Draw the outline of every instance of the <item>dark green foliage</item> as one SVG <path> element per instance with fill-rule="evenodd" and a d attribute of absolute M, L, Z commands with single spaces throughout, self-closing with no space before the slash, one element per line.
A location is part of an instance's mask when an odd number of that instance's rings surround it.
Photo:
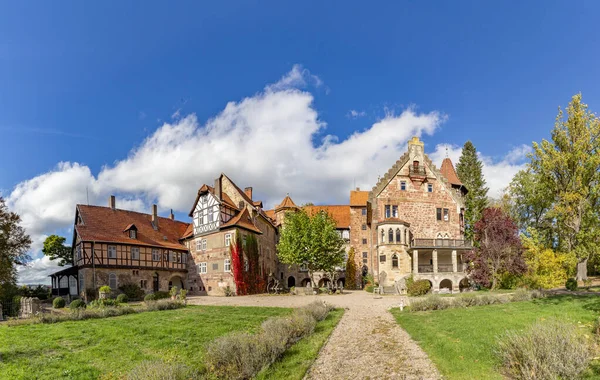
<path fill-rule="evenodd" d="M 20 217 L 16 213 L 10 212 L 5 204 L 4 200 L 0 195 L 0 295 L 4 299 L 5 288 L 16 285 L 16 265 L 22 265 L 30 259 L 27 253 L 31 244 L 31 238 L 25 233 L 25 229 L 20 224 Z"/>
<path fill-rule="evenodd" d="M 155 294 L 153 293 L 149 293 L 151 294 L 147 294 L 144 298 L 145 303 L 146 302 L 150 301 L 154 301 L 158 299 L 157 298 Z"/>
<path fill-rule="evenodd" d="M 145 293 L 137 284 L 133 283 L 128 283 L 120 286 L 119 289 L 120 290 L 126 295 L 129 300 L 134 300 L 132 301 L 144 299 L 143 298 L 145 294 Z"/>
<path fill-rule="evenodd" d="M 65 300 L 61 297 L 55 297 L 53 301 L 53 308 L 57 309 L 62 308 L 64 308 L 66 304 Z"/>
<path fill-rule="evenodd" d="M 354 247 L 351 247 L 348 254 L 348 258 L 346 264 L 345 273 L 346 277 L 345 287 L 348 289 L 356 289 L 356 285 L 357 268 L 355 260 L 355 251 Z"/>
<path fill-rule="evenodd" d="M 91 308 L 100 308 L 116 306 L 119 305 L 117 301 L 113 299 L 105 298 L 107 299 L 98 299 L 90 302 L 88 305 Z"/>
<path fill-rule="evenodd" d="M 462 151 L 461 156 L 457 165 L 456 170 L 459 178 L 468 191 L 465 200 L 465 206 L 466 206 L 464 219 L 465 225 L 465 238 L 473 240 L 474 234 L 474 226 L 476 222 L 480 220 L 483 211 L 487 206 L 488 203 L 487 198 L 488 188 L 485 186 L 486 182 L 483 176 L 482 169 L 482 162 L 478 159 L 476 149 L 470 140 L 464 144 Z"/>
<path fill-rule="evenodd" d="M 158 291 L 154 293 L 154 294 L 157 300 L 161 299 L 165 299 L 170 298 L 170 296 L 169 292 L 163 291 Z"/>
<path fill-rule="evenodd" d="M 373 293 L 374 290 L 374 286 L 372 285 L 366 285 L 368 286 L 364 286 L 366 287 L 364 288 L 366 292 Z"/>
<path fill-rule="evenodd" d="M 84 301 L 80 299 L 75 299 L 77 300 L 73 300 L 69 305 L 69 308 L 73 310 L 76 309 L 81 308 L 85 308 L 86 306 L 85 302 Z"/>
<path fill-rule="evenodd" d="M 566 289 L 570 290 L 571 291 L 576 291 L 578 287 L 577 281 L 573 278 L 568 278 L 565 284 Z"/>
<path fill-rule="evenodd" d="M 64 245 L 66 238 L 56 235 L 51 235 L 46 238 L 44 242 L 42 251 L 44 255 L 48 256 L 50 260 L 58 260 L 58 266 L 73 265 L 72 247 Z"/>
<path fill-rule="evenodd" d="M 124 294 L 119 294 L 116 298 L 116 302 L 119 303 L 127 303 L 129 299 L 127 295 L 127 294 L 122 293 Z"/>
<path fill-rule="evenodd" d="M 410 285 L 407 281 L 407 292 L 409 296 L 421 296 L 426 294 L 430 291 L 431 287 L 431 283 L 427 280 L 419 280 L 415 281 L 410 283 Z"/>

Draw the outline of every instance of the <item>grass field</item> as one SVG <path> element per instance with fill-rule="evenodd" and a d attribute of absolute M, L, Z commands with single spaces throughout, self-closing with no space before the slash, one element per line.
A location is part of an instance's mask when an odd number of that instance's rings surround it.
<path fill-rule="evenodd" d="M 391 310 L 397 321 L 426 352 L 443 375 L 449 379 L 501 379 L 498 369 L 499 363 L 493 353 L 498 336 L 508 330 L 520 330 L 530 326 L 537 321 L 554 318 L 579 324 L 586 333 L 591 333 L 592 323 L 600 314 L 600 296 L 579 296 L 561 295 L 530 301 L 457 309 L 413 313 L 396 309 Z M 600 378 L 597 364 L 588 374 L 588 378 Z"/>
<path fill-rule="evenodd" d="M 10 327 L 0 325 L 0 379 L 54 379 L 65 378 L 72 379 L 119 378 L 142 360 L 161 360 L 169 362 L 179 362 L 198 369 L 202 369 L 203 347 L 214 338 L 235 330 L 254 332 L 266 318 L 290 313 L 292 309 L 251 307 L 189 306 L 183 309 L 142 313 L 110 318 L 49 324 L 41 324 Z"/>

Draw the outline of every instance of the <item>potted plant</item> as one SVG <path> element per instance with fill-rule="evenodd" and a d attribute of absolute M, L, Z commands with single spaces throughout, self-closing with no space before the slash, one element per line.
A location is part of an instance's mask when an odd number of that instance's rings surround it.
<path fill-rule="evenodd" d="M 102 299 L 107 299 L 112 290 L 110 287 L 106 285 L 99 288 L 99 298 Z"/>

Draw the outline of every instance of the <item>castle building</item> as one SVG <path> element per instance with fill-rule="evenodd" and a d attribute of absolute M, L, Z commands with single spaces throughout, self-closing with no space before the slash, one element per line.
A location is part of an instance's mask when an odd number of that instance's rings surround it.
<path fill-rule="evenodd" d="M 310 283 L 306 269 L 301 266 L 290 266 L 279 263 L 276 248 L 286 213 L 300 210 L 288 194 L 274 209 L 264 211 L 262 202 L 253 199 L 253 187 L 239 188 L 226 174 L 220 174 L 212 186 L 205 184 L 200 188 L 188 214 L 192 222 L 175 221 L 172 213 L 168 218 L 158 216 L 156 204 L 148 214 L 118 209 L 112 195 L 108 207 L 76 205 L 73 242 L 74 266 L 51 274 L 53 293 L 59 295 L 86 295 L 107 284 L 116 292 L 126 284 L 136 284 L 146 292 L 167 291 L 175 285 L 198 295 L 221 295 L 236 291 L 229 245 L 237 238 L 244 241 L 252 234 L 258 244 L 258 277 L 276 279 L 282 287 L 305 286 Z M 464 197 L 467 191 L 460 181 L 450 160 L 446 158 L 438 170 L 424 152 L 424 144 L 415 137 L 408 144 L 408 149 L 370 191 L 351 190 L 348 205 L 309 205 L 301 207 L 310 215 L 324 211 L 333 217 L 338 232 L 345 242 L 345 250 L 354 249 L 358 276 L 371 274 L 384 288 L 395 289 L 394 285 L 409 276 L 430 281 L 434 292 L 444 288 L 457 292 L 466 279 L 462 254 L 471 244 L 463 239 Z M 326 273 L 314 273 L 318 286 L 326 286 L 333 280 L 342 285 L 346 282 L 344 268 L 340 266 L 338 278 L 330 279 Z M 249 266 L 244 257 L 244 271 Z"/>

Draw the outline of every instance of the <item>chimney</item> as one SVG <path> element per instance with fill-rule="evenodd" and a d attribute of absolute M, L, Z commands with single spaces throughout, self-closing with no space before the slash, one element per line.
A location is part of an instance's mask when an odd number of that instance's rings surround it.
<path fill-rule="evenodd" d="M 115 210 L 116 206 L 115 196 L 113 195 L 112 194 L 109 198 L 109 207 L 114 210 Z"/>
<path fill-rule="evenodd" d="M 216 179 L 215 180 L 214 185 L 214 189 L 215 195 L 220 201 L 221 199 L 221 178 L 220 176 Z"/>
<path fill-rule="evenodd" d="M 360 191 L 360 187 L 356 187 L 356 191 Z"/>
<path fill-rule="evenodd" d="M 244 189 L 244 193 L 251 199 L 252 199 L 252 192 L 253 188 L 251 187 L 247 187 Z"/>
<path fill-rule="evenodd" d="M 174 220 L 174 216 L 173 211 L 171 208 L 170 215 L 170 219 L 173 220 Z"/>
<path fill-rule="evenodd" d="M 157 205 L 155 204 L 153 204 L 152 209 L 152 220 L 153 228 L 156 230 L 158 230 L 158 220 L 157 209 Z"/>

